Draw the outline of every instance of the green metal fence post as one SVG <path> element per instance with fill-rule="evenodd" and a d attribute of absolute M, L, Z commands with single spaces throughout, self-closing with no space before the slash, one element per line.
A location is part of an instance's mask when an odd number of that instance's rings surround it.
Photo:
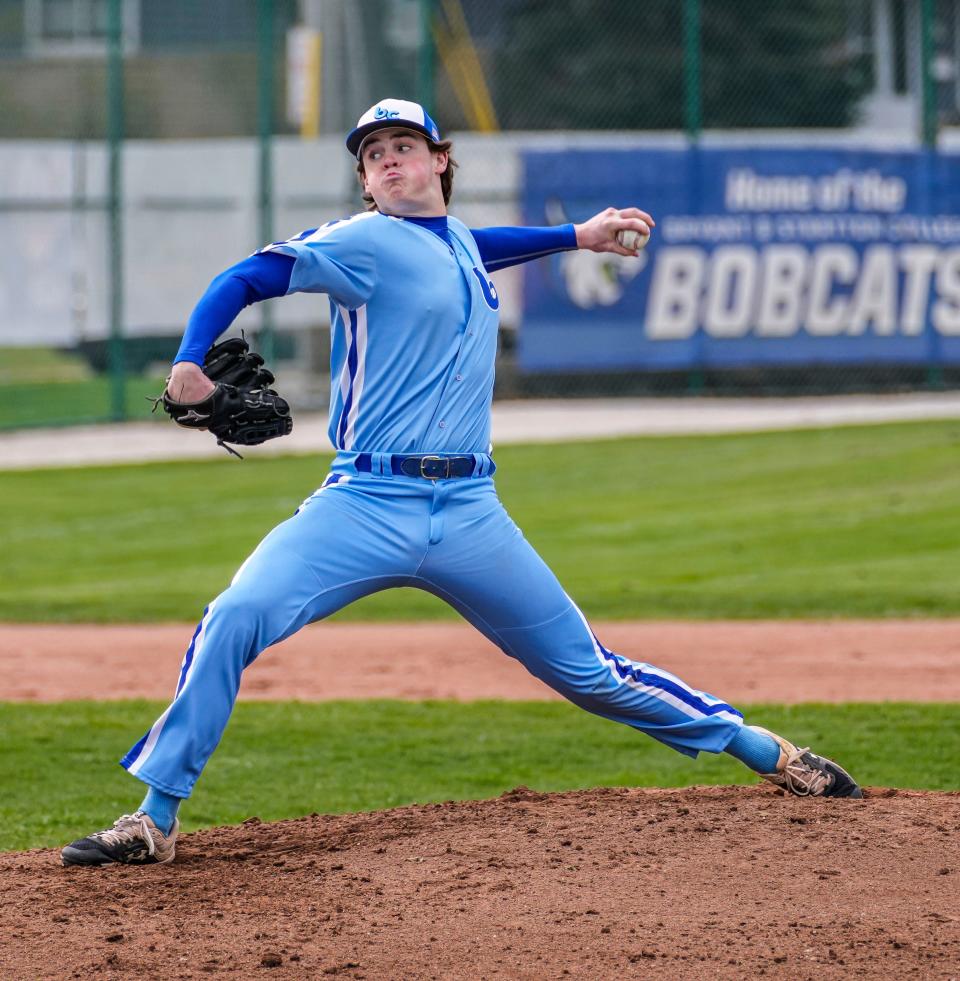
<path fill-rule="evenodd" d="M 126 419 L 125 363 L 123 344 L 124 285 L 123 253 L 122 144 L 124 133 L 123 41 L 123 0 L 109 0 L 107 31 L 107 134 L 108 156 L 108 240 L 110 279 L 108 362 L 111 381 L 111 419 L 119 421 Z"/>
<path fill-rule="evenodd" d="M 696 142 L 699 138 L 702 126 L 701 36 L 701 0 L 684 0 L 683 13 L 684 124 L 687 135 L 692 142 Z"/>
<path fill-rule="evenodd" d="M 684 109 L 684 127 L 691 146 L 690 153 L 695 153 L 702 129 L 701 29 L 701 0 L 684 0 L 682 14 L 683 49 Z M 687 393 L 693 395 L 699 394 L 704 389 L 704 377 L 702 367 L 698 365 L 689 371 L 687 377 Z M 695 167 L 698 189 L 700 185 L 699 166 Z M 694 160 L 695 165 L 700 161 Z"/>
<path fill-rule="evenodd" d="M 933 60 L 934 54 L 933 35 L 935 15 L 935 0 L 921 0 L 920 50 L 921 62 L 922 133 L 923 144 L 927 152 L 924 163 L 928 174 L 932 171 L 931 165 L 937 149 L 938 131 L 938 121 L 936 83 L 933 71 Z M 927 387 L 935 390 L 944 388 L 939 335 L 928 325 L 929 340 L 927 370 Z M 929 179 L 926 183 L 927 188 L 931 187 Z"/>
<path fill-rule="evenodd" d="M 272 139 L 274 124 L 273 104 L 275 69 L 274 20 L 274 0 L 258 0 L 258 181 L 259 247 L 273 240 L 272 151 Z M 261 331 L 258 337 L 258 344 L 265 360 L 271 364 L 274 359 L 274 340 L 272 306 L 269 301 L 261 304 Z"/>
<path fill-rule="evenodd" d="M 420 0 L 419 8 L 420 12 L 420 37 L 417 68 L 418 74 L 417 88 L 419 101 L 431 114 L 437 110 L 434 104 L 434 59 L 433 22 L 434 0 Z"/>
<path fill-rule="evenodd" d="M 924 145 L 929 149 L 936 149 L 938 130 L 936 96 L 936 84 L 933 71 L 933 34 L 935 14 L 935 0 L 921 0 L 921 60 L 922 96 L 922 136 Z"/>

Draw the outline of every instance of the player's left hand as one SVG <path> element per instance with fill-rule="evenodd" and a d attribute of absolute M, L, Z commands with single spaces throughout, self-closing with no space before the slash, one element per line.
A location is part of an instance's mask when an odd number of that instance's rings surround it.
<path fill-rule="evenodd" d="M 598 252 L 609 252 L 625 256 L 635 256 L 636 252 L 622 246 L 616 239 L 617 233 L 623 230 L 632 230 L 646 236 L 656 224 L 649 214 L 637 208 L 618 209 L 610 207 L 582 223 L 574 225 L 578 248 Z"/>
<path fill-rule="evenodd" d="M 210 384 L 206 386 L 196 385 L 193 369 L 181 369 L 177 377 L 188 377 L 192 388 L 177 384 L 172 387 L 173 375 L 155 405 L 160 404 L 171 418 L 185 428 L 209 430 L 227 451 L 240 457 L 228 444 L 255 445 L 292 432 L 292 423 L 288 402 L 269 387 L 274 381 L 274 375 L 265 368 L 263 358 L 250 350 L 244 338 L 230 338 L 211 347 L 205 356 L 202 373 Z"/>

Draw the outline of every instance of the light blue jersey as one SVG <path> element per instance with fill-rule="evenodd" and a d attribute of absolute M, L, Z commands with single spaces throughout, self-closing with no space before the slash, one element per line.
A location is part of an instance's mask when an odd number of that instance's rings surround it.
<path fill-rule="evenodd" d="M 288 291 L 329 294 L 332 331 L 329 437 L 335 448 L 346 451 L 405 453 L 488 453 L 490 446 L 490 413 L 497 342 L 499 297 L 483 265 L 474 237 L 460 221 L 448 217 L 449 241 L 415 223 L 369 211 L 267 247 L 296 259 Z"/>

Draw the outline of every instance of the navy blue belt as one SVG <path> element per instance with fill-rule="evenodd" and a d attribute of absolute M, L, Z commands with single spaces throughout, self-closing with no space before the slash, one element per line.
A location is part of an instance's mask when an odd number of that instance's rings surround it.
<path fill-rule="evenodd" d="M 393 454 L 390 458 L 390 469 L 393 475 L 398 476 L 402 475 L 433 480 L 470 477 L 474 474 L 477 464 L 475 455 L 440 456 L 436 455 L 409 455 Z M 358 472 L 369 473 L 373 472 L 372 454 L 367 453 L 359 453 L 353 464 Z M 491 461 L 490 474 L 496 469 Z"/>

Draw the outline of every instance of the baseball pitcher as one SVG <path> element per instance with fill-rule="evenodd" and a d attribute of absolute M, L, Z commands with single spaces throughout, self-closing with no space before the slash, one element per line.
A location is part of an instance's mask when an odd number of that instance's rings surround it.
<path fill-rule="evenodd" d="M 273 529 L 240 567 L 228 588 L 208 604 L 186 650 L 172 703 L 121 761 L 128 772 L 147 785 L 146 797 L 134 812 L 62 849 L 63 864 L 164 863 L 173 860 L 178 829 L 177 813 L 222 737 L 245 669 L 268 647 L 370 593 L 398 586 L 413 586 L 442 598 L 509 656 L 573 703 L 596 714 L 632 727 L 687 755 L 728 752 L 768 780 L 798 796 L 861 797 L 861 790 L 841 766 L 758 727 L 746 726 L 738 709 L 662 670 L 606 648 L 585 616 L 510 518 L 497 495 L 489 436 L 500 300 L 489 274 L 495 270 L 575 248 L 634 257 L 655 221 L 639 208 L 607 209 L 584 222 L 545 228 L 470 228 L 447 214 L 454 178 L 452 147 L 420 104 L 387 98 L 366 111 L 346 139 L 369 210 L 267 246 L 217 277 L 192 313 L 166 389 L 164 405 L 183 424 L 211 428 L 220 438 L 258 441 L 290 431 L 286 404 L 268 388 L 272 375 L 231 393 L 223 375 L 209 377 L 210 348 L 247 304 L 299 292 L 327 294 L 332 322 L 329 436 L 337 451 L 328 476 L 292 517 Z M 563 479 L 547 469 L 543 479 Z"/>

